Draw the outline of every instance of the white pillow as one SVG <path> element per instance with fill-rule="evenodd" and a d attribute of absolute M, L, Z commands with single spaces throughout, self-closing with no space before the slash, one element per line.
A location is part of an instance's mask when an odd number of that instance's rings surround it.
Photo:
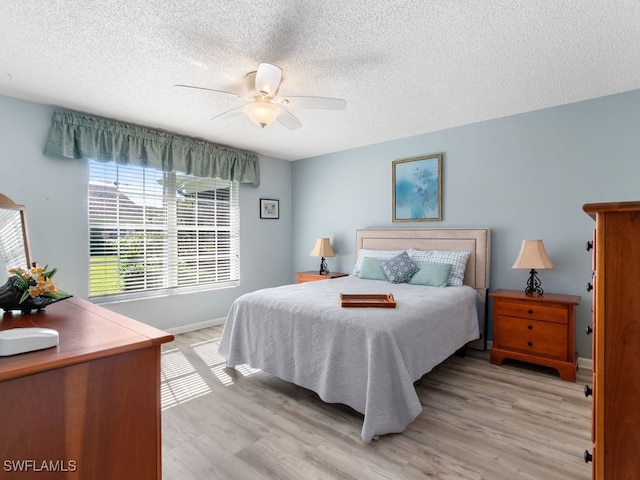
<path fill-rule="evenodd" d="M 410 258 L 415 262 L 431 263 L 452 264 L 451 272 L 449 277 L 448 286 L 462 286 L 467 262 L 470 256 L 470 251 L 451 251 L 429 250 L 420 250 L 410 249 L 408 252 Z"/>
<path fill-rule="evenodd" d="M 433 250 L 423 250 L 409 249 L 407 252 L 412 260 L 415 262 L 428 263 L 434 263 L 429 261 Z"/>
<path fill-rule="evenodd" d="M 356 263 L 353 269 L 353 275 L 359 275 L 362 262 L 362 259 L 366 257 L 375 258 L 381 260 L 389 260 L 395 257 L 406 250 L 384 250 L 364 249 L 360 249 Z"/>

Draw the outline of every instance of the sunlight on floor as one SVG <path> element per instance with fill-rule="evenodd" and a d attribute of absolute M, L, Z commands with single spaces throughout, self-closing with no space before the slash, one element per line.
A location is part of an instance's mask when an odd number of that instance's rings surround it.
<path fill-rule="evenodd" d="M 161 359 L 161 397 L 162 411 L 210 393 L 211 389 L 204 378 L 196 371 L 196 367 L 191 362 L 178 348 L 163 351 Z M 232 369 L 226 369 L 226 360 L 218 351 L 218 338 L 199 342 L 190 345 L 192 350 L 209 369 L 220 383 L 225 386 L 233 385 L 235 375 L 249 376 L 259 370 L 242 364 Z"/>
<path fill-rule="evenodd" d="M 226 359 L 218 353 L 218 342 L 214 340 L 209 340 L 190 345 L 194 352 L 204 361 L 207 366 L 211 367 L 215 365 L 224 364 Z"/>
<path fill-rule="evenodd" d="M 161 404 L 163 410 L 167 409 L 206 394 L 211 391 L 209 387 L 184 355 L 177 349 L 162 352 L 161 365 Z"/>

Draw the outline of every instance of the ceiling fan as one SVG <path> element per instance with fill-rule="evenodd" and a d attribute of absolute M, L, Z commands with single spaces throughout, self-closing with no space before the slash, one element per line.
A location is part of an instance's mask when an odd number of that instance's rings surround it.
<path fill-rule="evenodd" d="M 248 91 L 244 94 L 190 85 L 177 84 L 173 86 L 210 91 L 235 96 L 250 103 L 237 107 L 214 116 L 211 120 L 222 117 L 227 117 L 243 113 L 247 114 L 252 121 L 263 128 L 276 120 L 288 129 L 296 129 L 302 126 L 299 120 L 284 107 L 294 107 L 333 110 L 343 110 L 346 106 L 346 101 L 338 98 L 311 96 L 277 96 L 282 80 L 282 68 L 268 63 L 261 63 L 256 71 L 250 72 L 245 75 L 245 85 Z"/>

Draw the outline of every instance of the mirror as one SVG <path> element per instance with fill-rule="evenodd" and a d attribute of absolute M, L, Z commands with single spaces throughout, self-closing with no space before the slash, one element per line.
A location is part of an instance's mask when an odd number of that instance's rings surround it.
<path fill-rule="evenodd" d="M 25 268 L 31 265 L 31 260 L 29 248 L 26 218 L 25 207 L 14 203 L 10 198 L 0 193 L 0 285 L 4 284 L 8 278 L 8 268 L 19 267 Z"/>

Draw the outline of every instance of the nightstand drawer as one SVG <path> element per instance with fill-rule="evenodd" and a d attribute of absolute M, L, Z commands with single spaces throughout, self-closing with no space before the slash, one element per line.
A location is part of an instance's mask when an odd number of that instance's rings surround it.
<path fill-rule="evenodd" d="M 321 274 L 317 271 L 308 271 L 304 272 L 296 272 L 297 283 L 303 283 L 310 282 L 321 281 L 343 277 L 349 274 L 336 272 L 338 273 Z"/>
<path fill-rule="evenodd" d="M 536 320 L 566 324 L 568 320 L 567 315 L 567 308 L 563 306 L 558 307 L 542 304 L 537 304 L 533 302 L 503 301 L 499 301 L 495 308 L 495 313 L 499 315 L 503 315 L 528 319 L 528 318 Z"/>
<path fill-rule="evenodd" d="M 297 283 L 313 282 L 318 281 L 330 279 L 331 277 L 326 276 L 322 277 L 317 274 L 313 275 L 301 274 L 297 274 Z"/>
<path fill-rule="evenodd" d="M 514 350 L 535 355 L 566 360 L 567 352 L 567 328 L 563 324 L 498 315 L 494 319 L 497 328 L 494 340 L 494 346 L 504 349 Z"/>

